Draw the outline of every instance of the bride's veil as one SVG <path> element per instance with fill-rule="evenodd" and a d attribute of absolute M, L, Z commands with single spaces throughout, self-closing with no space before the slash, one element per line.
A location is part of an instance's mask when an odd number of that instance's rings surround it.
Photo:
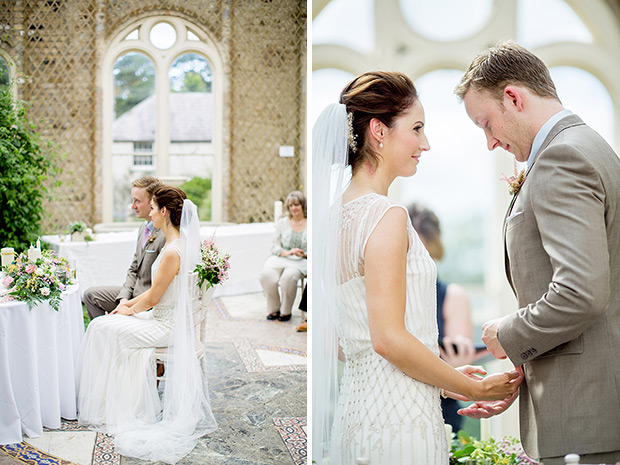
<path fill-rule="evenodd" d="M 331 429 L 338 391 L 337 370 L 338 343 L 335 325 L 337 306 L 336 279 L 338 226 L 345 178 L 348 149 L 348 123 L 346 107 L 342 104 L 330 104 L 320 115 L 313 128 L 312 141 L 312 196 L 311 211 L 312 233 L 312 277 L 310 282 L 312 302 L 312 365 L 311 369 L 312 383 L 312 459 L 318 464 L 328 463 L 324 458 L 329 455 Z M 337 464 L 332 458 L 331 465 Z"/>
<path fill-rule="evenodd" d="M 197 359 L 196 355 L 191 286 L 196 284 L 191 280 L 191 274 L 200 260 L 200 229 L 196 206 L 189 200 L 184 200 L 180 226 L 180 235 L 182 251 L 178 282 L 179 287 L 178 306 L 175 311 L 174 326 L 169 339 L 165 386 L 163 397 L 163 411 L 160 420 L 154 424 L 142 426 L 139 430 L 121 432 L 114 439 L 120 454 L 147 460 L 175 463 L 190 452 L 195 447 L 198 437 L 213 431 L 218 427 L 211 410 L 204 358 L 202 363 Z"/>

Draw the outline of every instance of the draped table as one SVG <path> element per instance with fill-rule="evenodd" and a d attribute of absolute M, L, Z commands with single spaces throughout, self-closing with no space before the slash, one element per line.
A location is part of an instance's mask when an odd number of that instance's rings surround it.
<path fill-rule="evenodd" d="M 84 332 L 83 316 L 78 285 L 72 285 L 63 294 L 59 311 L 55 311 L 46 301 L 29 310 L 27 303 L 15 301 L 0 304 L 0 444 L 22 443 L 22 436 L 35 437 L 43 435 L 43 427 L 58 429 L 61 425 L 61 418 L 76 419 L 76 396 L 75 367 L 80 345 Z"/>
<path fill-rule="evenodd" d="M 88 287 L 95 286 L 112 285 L 121 286 L 124 282 L 135 251 L 138 229 L 128 231 L 97 233 L 96 240 L 89 242 L 71 242 L 66 236 L 42 236 L 41 240 L 48 243 L 59 255 L 68 258 L 76 268 L 82 294 Z M 221 250 L 231 255 L 230 262 L 231 268 L 228 281 L 217 287 L 215 296 L 241 294 L 261 291 L 258 276 L 266 259 L 270 256 L 272 243 L 275 233 L 274 223 L 252 223 L 248 224 L 202 225 L 200 231 L 202 239 L 214 238 L 217 245 Z"/>

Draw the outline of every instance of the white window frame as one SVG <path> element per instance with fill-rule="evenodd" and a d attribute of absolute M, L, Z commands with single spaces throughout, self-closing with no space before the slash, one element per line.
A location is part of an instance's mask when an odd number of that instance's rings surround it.
<path fill-rule="evenodd" d="M 211 65 L 213 76 L 212 90 L 213 96 L 213 132 L 212 136 L 213 156 L 212 191 L 212 222 L 222 221 L 223 176 L 223 128 L 224 68 L 217 44 L 206 31 L 184 19 L 173 16 L 154 16 L 135 21 L 118 31 L 105 53 L 102 61 L 100 79 L 102 92 L 102 222 L 112 222 L 113 218 L 112 127 L 114 116 L 114 88 L 113 69 L 117 60 L 126 53 L 133 52 L 144 54 L 152 61 L 155 68 L 155 90 L 157 109 L 154 151 L 155 157 L 156 175 L 165 181 L 169 174 L 169 158 L 170 138 L 169 117 L 169 69 L 177 58 L 187 53 L 196 53 L 204 57 Z M 177 42 L 167 50 L 158 49 L 150 43 L 149 34 L 152 27 L 159 22 L 169 23 L 175 30 L 177 35 Z M 140 37 L 136 40 L 123 40 L 137 28 Z M 198 37 L 199 41 L 186 39 L 188 30 Z"/>

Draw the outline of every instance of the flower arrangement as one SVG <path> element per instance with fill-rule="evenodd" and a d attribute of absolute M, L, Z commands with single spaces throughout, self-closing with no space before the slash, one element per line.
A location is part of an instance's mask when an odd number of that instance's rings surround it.
<path fill-rule="evenodd" d="M 4 270 L 3 286 L 8 289 L 5 299 L 25 301 L 31 309 L 40 302 L 48 300 L 52 308 L 58 311 L 61 299 L 61 293 L 65 290 L 67 285 L 72 284 L 71 271 L 66 258 L 57 256 L 53 251 L 44 250 L 35 262 L 29 262 L 27 253 L 23 253 L 18 256 L 14 263 L 5 267 Z"/>
<path fill-rule="evenodd" d="M 520 171 L 522 172 L 517 173 L 516 161 L 515 160 L 514 169 L 514 175 L 509 177 L 502 173 L 502 180 L 506 181 L 509 185 L 509 195 L 516 195 L 520 190 L 523 183 L 525 179 L 525 170 Z"/>
<path fill-rule="evenodd" d="M 217 247 L 212 239 L 201 241 L 200 253 L 201 251 L 201 262 L 196 267 L 194 271 L 198 273 L 199 279 L 198 287 L 202 287 L 203 283 L 207 282 L 207 289 L 218 284 L 222 283 L 227 279 L 230 268 L 229 260 L 230 256 L 221 252 Z"/>
<path fill-rule="evenodd" d="M 484 465 L 508 465 L 519 464 L 538 465 L 538 463 L 526 455 L 522 448 L 519 440 L 515 438 L 507 436 L 498 441 L 491 437 L 487 440 L 479 440 L 473 439 L 464 431 L 459 431 L 457 435 L 453 433 L 449 465 L 455 465 L 464 463 Z"/>

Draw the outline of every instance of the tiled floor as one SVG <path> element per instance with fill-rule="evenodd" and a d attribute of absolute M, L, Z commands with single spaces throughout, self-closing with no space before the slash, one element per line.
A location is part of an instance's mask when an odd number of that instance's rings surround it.
<path fill-rule="evenodd" d="M 200 439 L 197 447 L 178 465 L 273 465 L 306 464 L 306 375 L 307 333 L 296 333 L 295 328 L 302 320 L 302 313 L 296 309 L 290 322 L 266 321 L 266 305 L 262 293 L 216 298 L 209 308 L 207 317 L 209 341 L 207 348 L 207 363 L 213 411 L 219 425 L 218 430 Z M 42 451 L 78 465 L 139 465 L 147 463 L 136 459 L 120 457 L 113 453 L 110 438 L 93 432 L 76 430 L 74 424 L 68 423 L 64 427 L 69 431 L 50 431 L 40 438 L 28 439 L 28 443 Z M 0 465 L 22 463 L 0 451 Z"/>

